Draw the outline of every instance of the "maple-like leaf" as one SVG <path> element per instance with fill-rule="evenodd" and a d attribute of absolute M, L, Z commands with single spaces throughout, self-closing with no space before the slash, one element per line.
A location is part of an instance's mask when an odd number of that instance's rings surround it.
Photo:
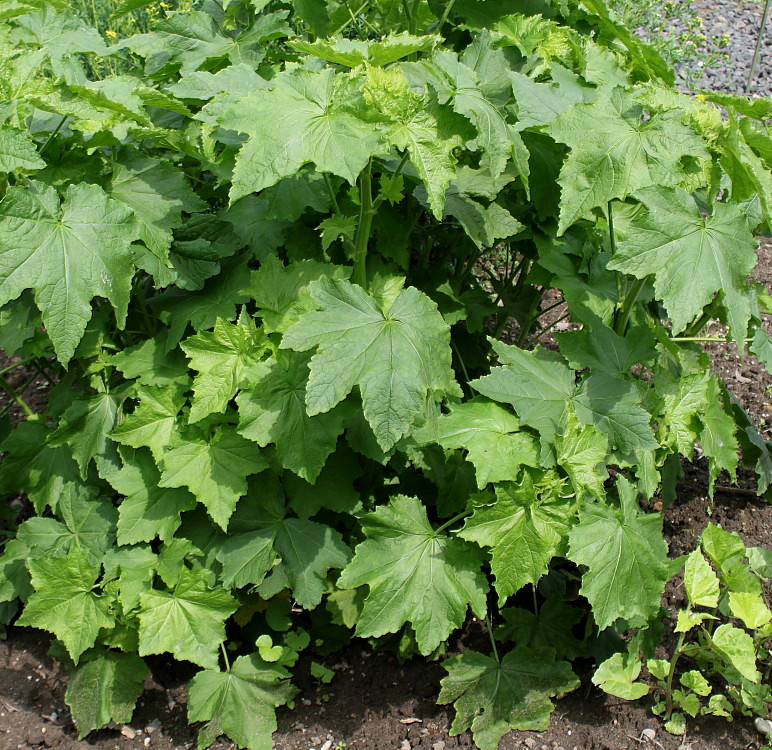
<path fill-rule="evenodd" d="M 499 660 L 471 650 L 445 660 L 443 666 L 449 674 L 442 679 L 438 704 L 453 703 L 456 713 L 450 729 L 450 735 L 456 735 L 471 728 L 474 743 L 482 750 L 497 750 L 500 738 L 511 729 L 541 731 L 547 729 L 554 706 L 550 698 L 561 697 L 579 686 L 579 682 L 567 661 L 555 661 L 554 649 L 519 646 Z"/>
<path fill-rule="evenodd" d="M 185 489 L 159 487 L 160 473 L 149 453 L 141 449 L 134 451 L 128 450 L 122 451 L 123 465 L 122 469 L 110 477 L 109 481 L 115 490 L 125 496 L 118 507 L 117 538 L 119 545 L 128 545 L 151 541 L 157 537 L 163 541 L 169 540 L 180 526 L 180 513 L 196 507 L 196 498 Z"/>
<path fill-rule="evenodd" d="M 181 346 L 190 360 L 190 368 L 199 372 L 193 383 L 194 392 L 189 419 L 190 424 L 199 421 L 210 414 L 223 412 L 239 388 L 251 381 L 254 369 L 267 348 L 265 334 L 256 328 L 254 320 L 243 310 L 236 324 L 218 318 L 212 332 L 202 332 L 184 341 Z"/>
<path fill-rule="evenodd" d="M 448 328 L 433 301 L 413 287 L 404 288 L 389 307 L 384 309 L 360 287 L 344 281 L 322 280 L 312 285 L 311 294 L 321 310 L 308 313 L 285 333 L 280 347 L 303 351 L 319 346 L 310 363 L 310 376 L 306 392 L 307 413 L 311 416 L 329 411 L 349 394 L 355 385 L 359 386 L 365 414 L 381 447 L 388 451 L 411 427 L 423 410 L 427 395 L 432 392 L 459 393 L 452 370 Z"/>
<path fill-rule="evenodd" d="M 433 98 L 413 92 L 404 73 L 398 69 L 369 68 L 365 94 L 372 107 L 389 123 L 388 136 L 389 142 L 398 149 L 407 151 L 413 164 L 427 191 L 429 205 L 435 217 L 440 221 L 443 214 L 445 190 L 455 175 L 456 161 L 453 151 L 474 136 L 474 128 L 449 107 L 438 104 Z"/>
<path fill-rule="evenodd" d="M 272 746 L 271 737 L 276 728 L 275 708 L 289 702 L 295 691 L 289 681 L 290 673 L 281 665 L 264 661 L 258 653 L 238 657 L 226 673 L 210 669 L 198 672 L 188 684 L 188 718 L 190 722 L 205 721 L 209 723 L 199 733 L 198 748 L 206 748 L 221 734 L 225 734 L 240 746 L 252 750 L 269 750 Z"/>
<path fill-rule="evenodd" d="M 313 42 L 300 39 L 289 42 L 289 46 L 299 52 L 315 56 L 334 63 L 352 68 L 367 63 L 371 66 L 384 66 L 415 53 L 429 50 L 438 44 L 441 39 L 438 35 L 415 36 L 404 32 L 400 34 L 391 34 L 381 39 L 369 41 L 336 37 L 325 39 L 318 39 Z"/>
<path fill-rule="evenodd" d="M 237 603 L 229 593 L 222 588 L 212 589 L 208 584 L 210 573 L 204 569 L 195 570 L 183 569 L 179 579 L 172 592 L 154 590 L 141 594 L 139 617 L 139 656 L 169 652 L 178 660 L 187 660 L 206 668 L 216 669 L 218 665 L 218 650 L 225 637 L 224 621 L 237 609 Z"/>
<path fill-rule="evenodd" d="M 77 663 L 80 655 L 94 644 L 100 629 L 113 627 L 114 620 L 110 613 L 107 599 L 94 591 L 96 581 L 100 574 L 100 566 L 91 564 L 84 551 L 75 546 L 66 558 L 44 558 L 28 560 L 28 566 L 35 591 L 30 597 L 17 624 L 35 627 L 51 632 L 62 641 L 73 660 Z"/>
<path fill-rule="evenodd" d="M 118 369 L 128 379 L 137 379 L 142 385 L 157 386 L 187 385 L 189 381 L 187 361 L 183 353 L 176 348 L 169 352 L 166 343 L 166 331 L 160 334 L 133 346 L 128 347 L 110 357 L 108 361 Z"/>
<path fill-rule="evenodd" d="M 119 326 L 124 325 L 134 269 L 130 245 L 135 236 L 131 227 L 132 212 L 106 195 L 98 186 L 89 184 L 70 185 L 61 206 L 55 189 L 32 181 L 29 188 L 10 187 L 0 205 L 0 306 L 17 297 L 26 289 L 32 289 L 45 326 L 60 361 L 65 364 L 70 360 L 92 314 L 91 301 L 94 296 L 105 296 L 114 307 Z"/>
<path fill-rule="evenodd" d="M 572 410 L 565 410 L 561 431 L 554 437 L 558 464 L 565 470 L 579 496 L 586 490 L 600 500 L 605 497 L 604 481 L 608 476 L 606 465 L 609 454 L 608 437 L 590 425 L 581 424 Z"/>
<path fill-rule="evenodd" d="M 472 545 L 434 530 L 428 520 L 424 506 L 415 498 L 396 496 L 389 505 L 380 507 L 360 520 L 367 539 L 357 546 L 354 558 L 344 570 L 338 582 L 340 588 L 354 588 L 366 585 L 370 588 L 355 632 L 362 637 L 378 636 L 397 631 L 408 621 L 412 625 L 420 653 L 429 654 L 463 623 L 469 606 L 479 618 L 486 611 L 487 584 L 480 568 L 481 556 Z"/>
<path fill-rule="evenodd" d="M 240 418 L 238 432 L 262 447 L 274 442 L 281 465 L 312 483 L 317 479 L 328 457 L 335 449 L 338 437 L 343 432 L 345 415 L 342 405 L 324 414 L 309 417 L 306 411 L 305 392 L 309 375 L 308 364 L 311 355 L 280 351 L 274 360 L 255 371 L 250 382 L 250 389 L 242 392 L 237 399 Z"/>
<path fill-rule="evenodd" d="M 491 549 L 491 568 L 495 578 L 495 587 L 501 603 L 528 583 L 534 583 L 547 572 L 547 566 L 563 541 L 576 513 L 574 498 L 564 497 L 564 484 L 556 478 L 537 484 L 527 472 L 520 484 L 508 483 L 496 487 L 496 503 L 477 506 L 459 533 L 460 537 Z"/>
<path fill-rule="evenodd" d="M 259 473 L 269 465 L 258 447 L 233 431 L 219 427 L 211 437 L 190 430 L 182 435 L 180 444 L 164 453 L 159 487 L 187 487 L 199 501 L 205 505 L 211 517 L 224 530 L 238 500 L 247 490 L 246 476 Z"/>
<path fill-rule="evenodd" d="M 667 545 L 662 535 L 662 515 L 655 513 L 647 514 L 640 510 L 637 503 L 637 489 L 620 477 L 617 482 L 620 498 L 620 507 L 598 503 L 586 504 L 580 512 L 579 523 L 569 533 L 569 560 L 588 567 L 583 576 L 581 592 L 590 602 L 597 627 L 602 630 L 620 618 L 647 620 L 659 610 L 662 593 L 670 574 L 667 555 Z M 630 581 L 636 581 L 635 587 L 630 587 Z"/>
<path fill-rule="evenodd" d="M 349 561 L 350 553 L 339 533 L 327 525 L 287 516 L 281 490 L 266 491 L 257 502 L 250 497 L 235 515 L 229 528 L 230 534 L 216 555 L 223 565 L 223 581 L 226 586 L 237 587 L 255 583 L 262 597 L 268 599 L 288 587 L 301 606 L 311 609 L 318 605 L 323 595 L 327 574 L 331 568 L 341 568 Z"/>
<path fill-rule="evenodd" d="M 594 102 L 577 104 L 546 127 L 546 132 L 556 140 L 569 146 L 571 151 L 561 170 L 559 181 L 562 188 L 559 234 L 596 207 L 605 206 L 612 199 L 623 199 L 641 189 L 656 185 L 672 187 L 680 184 L 686 177 L 680 160 L 685 157 L 708 160 L 709 156 L 701 138 L 688 126 L 682 123 L 682 111 L 675 109 L 654 113 L 648 118 L 643 118 L 644 110 L 624 88 L 617 87 L 607 96 L 599 96 Z"/>
<path fill-rule="evenodd" d="M 82 739 L 93 730 L 102 728 L 111 721 L 123 724 L 131 721 L 137 699 L 143 690 L 143 682 L 150 672 L 142 659 L 133 654 L 102 650 L 94 657 L 80 664 L 69 678 L 65 698 L 78 731 L 78 738 Z"/>
<path fill-rule="evenodd" d="M 39 156 L 34 143 L 24 132 L 2 125 L 0 129 L 0 172 L 12 172 L 17 169 L 26 170 L 38 170 L 46 167 L 45 163 Z"/>
<path fill-rule="evenodd" d="M 730 327 L 735 341 L 744 341 L 751 310 L 745 291 L 747 276 L 757 262 L 756 243 L 737 205 L 714 202 L 712 215 L 704 216 L 694 199 L 683 189 L 652 188 L 635 194 L 647 210 L 632 219 L 632 230 L 607 267 L 642 278 L 653 274 L 655 291 L 673 322 L 673 333 L 681 332 L 721 290 L 724 294 Z"/>
<path fill-rule="evenodd" d="M 313 163 L 318 171 L 335 174 L 353 184 L 372 156 L 388 150 L 376 118 L 368 109 L 361 92 L 363 78 L 357 74 L 337 74 L 331 69 L 315 71 L 298 69 L 281 73 L 271 80 L 272 87 L 254 91 L 226 109 L 218 119 L 221 127 L 247 134 L 249 138 L 237 156 L 230 195 L 231 201 L 273 185 L 283 178 L 295 174 L 304 164 Z M 271 122 L 271 128 L 264 128 L 265 122 Z"/>

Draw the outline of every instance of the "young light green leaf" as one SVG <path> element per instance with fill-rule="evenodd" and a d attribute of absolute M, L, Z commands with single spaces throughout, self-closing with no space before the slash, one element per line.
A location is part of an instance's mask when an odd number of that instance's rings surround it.
<path fill-rule="evenodd" d="M 247 490 L 246 476 L 258 473 L 267 468 L 268 463 L 257 446 L 234 432 L 220 427 L 209 437 L 190 431 L 182 434 L 181 444 L 164 453 L 159 487 L 188 487 L 199 502 L 204 504 L 213 520 L 225 530 L 238 500 Z"/>
<path fill-rule="evenodd" d="M 391 34 L 381 39 L 369 41 L 336 37 L 325 39 L 318 39 L 313 42 L 298 39 L 288 42 L 288 46 L 299 52 L 322 58 L 330 62 L 352 68 L 367 63 L 371 66 L 384 66 L 417 52 L 422 52 L 432 49 L 442 38 L 436 35 L 415 36 L 404 32 L 400 34 Z"/>
<path fill-rule="evenodd" d="M 276 728 L 275 708 L 288 702 L 295 692 L 289 681 L 290 674 L 281 665 L 266 662 L 255 653 L 248 656 L 241 656 L 236 659 L 229 670 L 225 672 L 208 669 L 198 672 L 188 685 L 188 718 L 190 722 L 205 721 L 209 724 L 200 731 L 198 749 L 206 747 L 220 734 L 225 734 L 240 746 L 252 750 L 271 750 L 271 737 Z"/>
<path fill-rule="evenodd" d="M 497 499 L 494 505 L 476 507 L 474 513 L 459 532 L 460 537 L 491 549 L 491 568 L 496 580 L 495 587 L 502 603 L 526 584 L 536 582 L 545 573 L 549 562 L 564 539 L 575 514 L 574 500 L 562 496 L 563 484 L 555 478 L 540 485 L 535 483 L 527 473 L 520 484 L 508 483 L 496 488 Z"/>
<path fill-rule="evenodd" d="M 709 156 L 703 142 L 693 130 L 682 122 L 682 114 L 678 109 L 655 113 L 643 120 L 643 107 L 635 102 L 631 94 L 620 88 L 615 88 L 609 97 L 601 96 L 591 103 L 576 105 L 547 126 L 546 132 L 557 141 L 570 147 L 571 151 L 561 170 L 559 181 L 562 188 L 559 234 L 595 208 L 615 199 L 623 199 L 637 191 L 652 186 L 674 187 L 686 179 L 680 160 L 686 156 L 707 160 Z"/>
<path fill-rule="evenodd" d="M 398 495 L 391 503 L 362 518 L 362 528 L 367 538 L 356 548 L 354 557 L 344 570 L 338 582 L 340 588 L 354 588 L 367 585 L 369 590 L 356 630 L 357 636 L 370 637 L 398 631 L 406 622 L 410 622 L 415 632 L 419 651 L 424 654 L 430 653 L 464 622 L 468 606 L 480 617 L 486 610 L 487 584 L 480 568 L 481 556 L 472 545 L 435 531 L 429 523 L 425 509 L 419 500 Z"/>
<path fill-rule="evenodd" d="M 700 549 L 695 549 L 687 558 L 684 571 L 684 585 L 691 606 L 702 606 L 710 608 L 718 607 L 719 589 L 719 581 L 709 564 L 705 559 Z"/>
<path fill-rule="evenodd" d="M 130 246 L 135 234 L 131 225 L 132 212 L 106 195 L 98 186 L 89 184 L 69 185 L 61 206 L 55 189 L 32 181 L 28 188 L 10 187 L 0 205 L 0 306 L 19 296 L 24 289 L 33 289 L 35 302 L 41 311 L 43 322 L 60 360 L 65 365 L 70 360 L 92 314 L 91 301 L 94 296 L 105 296 L 113 306 L 120 327 L 126 316 L 134 268 Z"/>
<path fill-rule="evenodd" d="M 93 590 L 100 573 L 100 566 L 91 564 L 85 552 L 75 546 L 66 558 L 29 559 L 28 566 L 35 591 L 30 597 L 17 624 L 34 627 L 49 631 L 62 641 L 71 657 L 76 663 L 83 652 L 93 645 L 101 628 L 111 628 L 114 624 L 106 598 Z"/>
<path fill-rule="evenodd" d="M 216 669 L 218 665 L 218 648 L 225 638 L 224 622 L 237 608 L 237 602 L 223 588 L 211 589 L 208 584 L 210 573 L 204 569 L 195 570 L 183 569 L 178 582 L 172 592 L 156 590 L 141 594 L 139 617 L 139 656 L 169 652 L 178 660 L 187 660 L 209 669 Z"/>
<path fill-rule="evenodd" d="M 213 413 L 224 412 L 229 402 L 240 388 L 250 381 L 257 365 L 267 348 L 267 340 L 262 330 L 258 330 L 252 317 L 243 310 L 236 324 L 218 318 L 212 332 L 202 332 L 185 340 L 181 346 L 190 360 L 190 367 L 199 372 L 193 383 L 194 394 L 188 423 L 197 422 Z"/>
<path fill-rule="evenodd" d="M 306 412 L 305 393 L 309 375 L 308 365 L 310 355 L 280 351 L 274 360 L 253 372 L 249 389 L 241 393 L 237 399 L 240 418 L 238 432 L 262 447 L 274 442 L 281 465 L 312 483 L 316 481 L 328 457 L 335 449 L 338 437 L 343 431 L 344 412 L 342 407 L 311 417 Z"/>
<path fill-rule="evenodd" d="M 91 730 L 100 729 L 110 722 L 127 723 L 131 721 L 137 699 L 143 690 L 143 683 L 149 672 L 142 659 L 133 654 L 103 650 L 94 657 L 80 664 L 69 678 L 65 699 L 72 713 L 73 720 L 78 730 L 78 738 L 83 739 Z"/>
<path fill-rule="evenodd" d="M 743 592 L 729 591 L 729 606 L 733 616 L 739 618 L 746 626 L 749 630 L 757 630 L 768 624 L 772 618 L 772 613 L 765 603 L 761 596 L 754 592 Z"/>
<path fill-rule="evenodd" d="M 627 700 L 636 700 L 648 694 L 649 686 L 643 683 L 635 683 L 640 673 L 642 665 L 640 660 L 627 654 L 616 653 L 604 661 L 596 670 L 592 678 L 592 683 L 600 687 L 606 693 Z"/>
<path fill-rule="evenodd" d="M 444 661 L 443 666 L 448 672 L 448 676 L 442 679 L 438 704 L 454 703 L 456 714 L 450 729 L 451 735 L 456 735 L 470 728 L 475 744 L 482 750 L 497 750 L 500 738 L 510 729 L 542 731 L 548 727 L 550 715 L 554 707 L 550 698 L 561 697 L 579 686 L 579 681 L 566 661 L 555 661 L 554 650 L 546 648 L 532 649 L 520 646 L 506 654 L 501 661 L 474 651 L 467 651 Z"/>
<path fill-rule="evenodd" d="M 680 188 L 653 187 L 636 193 L 636 197 L 647 209 L 632 219 L 632 232 L 609 263 L 608 268 L 631 274 L 641 279 L 653 274 L 656 295 L 662 300 L 673 323 L 673 332 L 678 333 L 697 317 L 720 290 L 724 292 L 731 331 L 736 341 L 744 341 L 751 312 L 745 289 L 747 275 L 757 262 L 755 251 L 756 243 L 738 207 L 732 204 L 714 203 L 712 215 L 704 216 L 693 197 Z"/>
<path fill-rule="evenodd" d="M 580 512 L 579 524 L 569 531 L 569 559 L 589 568 L 583 576 L 581 592 L 590 602 L 597 625 L 601 630 L 612 624 L 619 618 L 631 619 L 638 617 L 647 620 L 658 611 L 665 584 L 670 577 L 666 544 L 662 535 L 662 515 L 643 513 L 638 507 L 635 488 L 621 477 L 617 481 L 621 502 L 621 508 L 597 503 L 585 505 Z M 629 581 L 636 581 L 636 586 L 631 588 Z"/>
<path fill-rule="evenodd" d="M 756 654 L 752 638 L 748 633 L 727 623 L 717 627 L 711 637 L 712 646 L 725 662 L 732 666 L 746 679 L 752 683 L 760 683 L 761 676 L 756 667 Z"/>
<path fill-rule="evenodd" d="M 343 281 L 323 280 L 312 285 L 311 293 L 321 311 L 308 313 L 285 334 L 280 347 L 303 351 L 319 346 L 310 363 L 310 376 L 306 392 L 307 413 L 311 416 L 328 411 L 345 398 L 355 385 L 359 385 L 365 415 L 381 447 L 387 451 L 402 437 L 410 432 L 411 427 L 423 410 L 429 392 L 459 394 L 451 366 L 449 330 L 433 301 L 413 287 L 403 289 L 388 309 L 383 309 L 359 287 Z"/>
<path fill-rule="evenodd" d="M 523 464 L 537 469 L 539 465 L 538 443 L 532 435 L 519 432 L 519 420 L 497 404 L 480 400 L 475 400 L 451 407 L 450 413 L 439 418 L 437 425 L 437 442 L 446 449 L 467 449 L 468 458 L 475 467 L 479 489 L 485 487 L 488 483 L 516 478 Z"/>

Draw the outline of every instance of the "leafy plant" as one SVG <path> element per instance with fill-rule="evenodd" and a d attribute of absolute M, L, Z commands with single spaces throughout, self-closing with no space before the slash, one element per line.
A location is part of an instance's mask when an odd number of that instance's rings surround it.
<path fill-rule="evenodd" d="M 739 536 L 710 523 L 702 534 L 701 546 L 684 558 L 683 583 L 687 599 L 687 607 L 678 610 L 674 631 L 678 636 L 670 660 L 646 658 L 646 668 L 655 681 L 655 699 L 653 711 L 666 719 L 665 728 L 676 735 L 686 731 L 686 716 L 711 715 L 732 719 L 734 713 L 765 717 L 772 702 L 768 679 L 772 663 L 768 646 L 772 633 L 772 613 L 766 603 L 762 586 L 771 572 L 769 551 L 758 547 L 746 549 Z M 592 680 L 610 694 L 626 699 L 640 698 L 650 691 L 650 685 L 638 680 L 642 666 L 640 655 L 641 640 L 633 638 L 629 651 L 617 653 L 602 663 Z M 691 668 L 678 673 L 678 668 L 685 660 Z"/>
<path fill-rule="evenodd" d="M 711 318 L 728 323 L 731 338 L 769 363 L 768 294 L 745 281 L 755 262 L 754 234 L 770 225 L 770 152 L 764 105 L 732 97 L 713 103 L 676 94 L 669 65 L 616 21 L 601 1 L 530 3 L 522 14 L 499 2 L 381 2 L 354 9 L 344 2 L 210 2 L 164 14 L 149 31 L 107 41 L 56 0 L 16 0 L 1 12 L 0 346 L 16 358 L 0 375 L 17 408 L 6 422 L 0 481 L 5 495 L 25 494 L 31 513 L 10 520 L 0 564 L 2 617 L 52 633 L 73 670 L 68 697 L 80 735 L 129 716 L 150 654 L 167 653 L 201 667 L 189 685 L 189 719 L 201 723 L 200 748 L 223 732 L 243 748 L 269 747 L 276 707 L 290 701 L 298 651 L 331 652 L 354 634 L 402 654 L 444 658 L 448 640 L 473 612 L 491 630 L 491 654 L 471 651 L 447 659 L 440 701 L 456 705 L 455 733 L 470 727 L 480 748 L 494 748 L 507 729 L 546 727 L 554 698 L 577 687 L 569 661 L 630 628 L 658 622 L 662 590 L 672 573 L 659 515 L 643 509 L 640 498 L 672 497 L 681 455 L 692 461 L 698 441 L 713 483 L 720 471 L 735 472 L 740 444 L 765 493 L 772 476 L 768 446 L 713 375 L 697 340 Z M 5 376 L 29 367 L 48 381 L 47 406 L 38 412 Z M 149 9 L 150 3 L 126 2 L 122 10 Z M 566 317 L 571 329 L 546 337 Z"/>

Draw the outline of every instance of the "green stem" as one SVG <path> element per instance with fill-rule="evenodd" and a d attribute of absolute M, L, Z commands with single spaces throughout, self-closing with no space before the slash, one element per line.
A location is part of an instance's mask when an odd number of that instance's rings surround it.
<path fill-rule="evenodd" d="M 367 251 L 373 216 L 373 210 L 371 176 L 371 164 L 370 161 L 360 175 L 360 208 L 359 221 L 356 234 L 354 253 L 354 266 L 353 281 L 364 289 L 367 289 L 367 278 L 366 265 Z"/>
<path fill-rule="evenodd" d="M 682 653 L 682 649 L 686 633 L 680 633 L 676 648 L 670 663 L 670 668 L 666 683 L 666 707 L 665 720 L 669 720 L 673 710 L 672 695 L 672 685 L 678 660 Z"/>
<path fill-rule="evenodd" d="M 402 9 L 406 17 L 406 24 L 409 32 L 412 33 L 412 19 L 411 12 L 407 0 L 401 0 Z"/>
<path fill-rule="evenodd" d="M 451 348 L 455 354 L 465 379 L 465 384 L 468 388 L 468 384 L 470 381 L 470 377 L 464 362 L 463 358 L 460 353 L 455 343 L 451 339 Z"/>
<path fill-rule="evenodd" d="M 6 391 L 15 403 L 26 413 L 28 417 L 33 418 L 36 416 L 34 411 L 28 406 L 17 392 L 13 388 L 1 374 L 0 377 L 0 388 Z"/>
<path fill-rule="evenodd" d="M 698 334 L 707 324 L 711 319 L 711 315 L 706 312 L 696 321 L 685 329 L 684 333 L 688 336 L 694 336 Z"/>
<path fill-rule="evenodd" d="M 486 614 L 485 620 L 491 644 L 494 657 L 498 663 L 500 659 L 497 647 L 493 633 L 493 628 L 491 622 L 490 615 Z"/>
<path fill-rule="evenodd" d="M 772 0 L 766 0 L 763 13 L 755 48 L 745 88 L 746 96 L 750 91 L 760 56 L 762 42 L 770 10 L 772 6 Z"/>
<path fill-rule="evenodd" d="M 715 342 L 728 343 L 726 338 L 714 337 L 672 337 L 670 340 L 674 342 L 682 343 L 691 342 Z"/>
<path fill-rule="evenodd" d="M 68 118 L 68 116 L 64 114 L 58 124 L 54 130 L 49 136 L 37 154 L 41 157 L 53 139 L 58 133 Z"/>
<path fill-rule="evenodd" d="M 541 331 L 527 342 L 524 347 L 525 349 L 529 349 L 543 336 L 548 332 L 556 325 L 570 316 L 570 313 L 567 312 L 562 316 Z"/>
<path fill-rule="evenodd" d="M 447 22 L 449 15 L 452 10 L 456 0 L 449 0 L 446 6 L 442 16 L 437 27 L 437 31 L 441 33 L 443 26 Z"/>
<path fill-rule="evenodd" d="M 646 282 L 646 278 L 641 279 L 636 279 L 632 286 L 625 296 L 623 304 L 618 313 L 618 317 L 614 329 L 618 335 L 623 336 L 627 328 L 631 314 L 638 297 Z"/>
<path fill-rule="evenodd" d="M 230 663 L 228 658 L 227 651 L 223 642 L 221 642 L 220 645 L 221 652 L 224 660 L 227 672 L 230 672 Z"/>
<path fill-rule="evenodd" d="M 324 171 L 323 176 L 327 190 L 329 194 L 334 211 L 337 215 L 341 215 L 340 209 L 335 192 L 331 179 L 330 174 Z"/>
<path fill-rule="evenodd" d="M 616 255 L 616 242 L 613 218 L 612 204 L 610 200 L 607 204 L 607 211 L 609 231 L 610 245 L 612 256 Z"/>
<path fill-rule="evenodd" d="M 435 530 L 435 534 L 438 534 L 462 518 L 468 515 L 472 511 L 466 510 L 454 516 L 449 520 L 444 523 Z"/>
<path fill-rule="evenodd" d="M 356 20 L 356 17 L 366 9 L 370 4 L 369 0 L 362 4 L 360 8 L 346 21 L 331 33 L 330 36 L 335 36 L 341 33 L 351 22 Z"/>
<path fill-rule="evenodd" d="M 13 364 L 12 364 L 0 370 L 0 376 L 1 376 L 7 373 L 32 362 L 34 358 L 32 358 Z"/>
<path fill-rule="evenodd" d="M 536 296 L 533 301 L 520 332 L 516 345 L 521 348 L 525 339 L 533 323 L 536 318 L 535 313 L 538 310 L 545 291 L 543 288 Z"/>

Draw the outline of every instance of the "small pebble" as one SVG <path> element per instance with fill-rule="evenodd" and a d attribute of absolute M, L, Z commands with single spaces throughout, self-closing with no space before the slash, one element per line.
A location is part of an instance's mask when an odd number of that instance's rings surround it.
<path fill-rule="evenodd" d="M 759 732 L 763 734 L 772 734 L 772 722 L 761 717 L 757 717 L 754 721 L 754 725 Z"/>
<path fill-rule="evenodd" d="M 406 739 L 405 739 L 401 741 L 400 750 L 412 750 L 412 747 L 410 742 Z"/>
<path fill-rule="evenodd" d="M 149 747 L 151 742 L 151 740 L 150 736 L 146 736 L 144 739 L 143 743 L 145 747 Z"/>
<path fill-rule="evenodd" d="M 432 750 L 445 750 L 446 744 L 444 741 L 438 741 L 432 745 Z"/>
<path fill-rule="evenodd" d="M 332 746 L 332 741 L 327 739 L 321 747 L 320 750 L 329 750 Z"/>
<path fill-rule="evenodd" d="M 122 726 L 120 731 L 123 736 L 130 740 L 136 739 L 137 733 L 134 729 L 127 725 Z"/>
<path fill-rule="evenodd" d="M 641 738 L 648 741 L 652 741 L 656 738 L 656 733 L 654 729 L 649 728 L 645 728 L 641 733 Z"/>
<path fill-rule="evenodd" d="M 524 743 L 526 747 L 531 749 L 535 747 L 537 743 L 536 742 L 533 738 L 528 738 L 524 740 Z"/>

